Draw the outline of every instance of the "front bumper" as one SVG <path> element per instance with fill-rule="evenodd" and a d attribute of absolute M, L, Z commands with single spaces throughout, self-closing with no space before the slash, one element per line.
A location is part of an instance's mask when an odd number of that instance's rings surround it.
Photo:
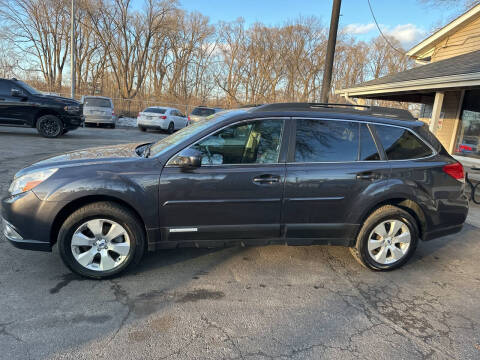
<path fill-rule="evenodd" d="M 43 251 L 51 251 L 52 246 L 51 231 L 52 225 L 59 208 L 59 203 L 55 202 L 42 201 L 31 191 L 13 196 L 9 196 L 3 199 L 1 212 L 2 222 L 2 233 L 10 243 L 16 247 L 24 249 Z"/>
<path fill-rule="evenodd" d="M 27 240 L 22 238 L 19 234 L 16 228 L 6 220 L 2 218 L 2 230 L 3 234 L 8 241 L 14 246 L 18 248 L 23 249 L 39 251 L 48 251 L 48 252 L 52 251 L 52 247 L 50 243 L 34 240 Z"/>

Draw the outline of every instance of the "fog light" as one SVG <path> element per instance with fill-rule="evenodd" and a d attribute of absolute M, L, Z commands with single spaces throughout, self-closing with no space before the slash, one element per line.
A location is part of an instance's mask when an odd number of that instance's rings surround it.
<path fill-rule="evenodd" d="M 17 232 L 10 223 L 9 223 L 4 219 L 2 219 L 3 225 L 3 233 L 5 237 L 9 240 L 14 240 L 12 241 L 19 240 L 23 240 L 23 239 Z"/>

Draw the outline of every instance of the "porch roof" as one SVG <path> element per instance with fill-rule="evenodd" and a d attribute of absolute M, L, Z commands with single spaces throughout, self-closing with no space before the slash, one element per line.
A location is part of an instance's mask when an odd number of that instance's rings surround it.
<path fill-rule="evenodd" d="M 461 55 L 440 61 L 420 66 L 401 72 L 366 82 L 350 88 L 337 90 L 336 94 L 351 97 L 406 101 L 418 101 L 422 95 L 433 95 L 435 91 L 444 90 L 462 89 L 480 86 L 480 51 L 475 51 L 470 53 Z"/>

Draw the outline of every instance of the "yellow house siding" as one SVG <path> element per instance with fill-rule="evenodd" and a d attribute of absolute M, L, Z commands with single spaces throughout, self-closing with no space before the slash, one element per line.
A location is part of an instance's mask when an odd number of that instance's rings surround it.
<path fill-rule="evenodd" d="M 435 46 L 435 49 L 431 61 L 434 62 L 471 52 L 478 50 L 480 50 L 480 18 L 478 18 L 468 24 L 467 24 L 445 39 Z"/>

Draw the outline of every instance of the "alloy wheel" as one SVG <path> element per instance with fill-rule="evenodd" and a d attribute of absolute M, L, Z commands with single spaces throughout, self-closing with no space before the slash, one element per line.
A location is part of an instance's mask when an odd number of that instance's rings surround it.
<path fill-rule="evenodd" d="M 131 249 L 129 236 L 125 228 L 121 225 L 114 221 L 106 219 L 92 219 L 79 226 L 72 236 L 71 246 L 71 250 L 74 257 L 79 264 L 88 269 L 96 271 L 108 271 L 116 268 L 123 264 L 128 257 Z"/>
<path fill-rule="evenodd" d="M 40 124 L 40 128 L 43 134 L 50 137 L 54 137 L 58 135 L 61 131 L 60 125 L 56 119 L 51 117 L 46 117 L 48 118 L 43 119 Z"/>
<path fill-rule="evenodd" d="M 384 265 L 392 264 L 402 259 L 407 254 L 410 247 L 411 239 L 411 235 L 410 230 L 406 223 L 397 219 L 393 219 L 380 222 L 371 232 L 368 238 L 368 252 L 371 258 L 378 263 Z"/>

